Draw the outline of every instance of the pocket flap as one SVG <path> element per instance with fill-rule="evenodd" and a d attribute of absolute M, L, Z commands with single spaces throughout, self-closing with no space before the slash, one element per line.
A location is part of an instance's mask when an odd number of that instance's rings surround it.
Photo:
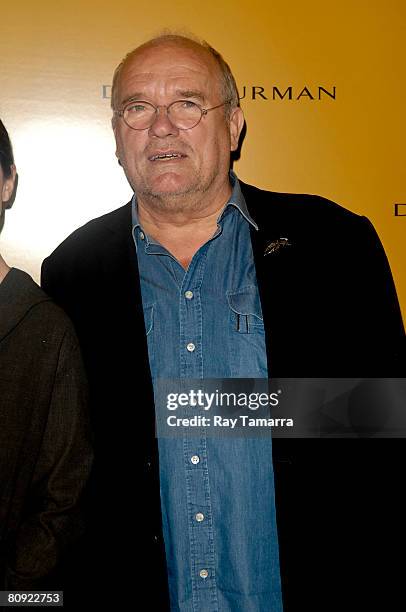
<path fill-rule="evenodd" d="M 237 292 L 229 293 L 227 295 L 228 302 L 230 307 L 236 314 L 243 315 L 253 315 L 261 321 L 263 320 L 258 288 L 251 286 L 242 289 Z"/>

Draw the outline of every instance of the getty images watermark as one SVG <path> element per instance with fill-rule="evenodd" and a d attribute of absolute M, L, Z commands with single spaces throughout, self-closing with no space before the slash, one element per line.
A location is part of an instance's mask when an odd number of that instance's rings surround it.
<path fill-rule="evenodd" d="M 267 436 L 284 437 L 406 437 L 406 379 L 285 379 L 186 379 L 156 380 L 154 385 L 156 417 L 156 432 L 158 437 L 172 437 L 195 436 L 224 437 L 230 436 L 249 437 Z"/>
<path fill-rule="evenodd" d="M 166 406 L 169 411 L 175 411 L 181 408 L 196 408 L 207 413 L 212 410 L 214 414 L 209 416 L 198 413 L 187 416 L 167 415 L 166 422 L 169 427 L 214 427 L 235 429 L 238 425 L 242 427 L 292 427 L 294 423 L 292 418 L 272 418 L 270 415 L 266 417 L 253 417 L 252 412 L 278 406 L 282 389 L 272 393 L 260 392 L 228 392 L 217 389 L 213 392 L 208 392 L 200 388 L 181 392 L 171 392 L 166 395 Z M 244 409 L 251 411 L 251 414 L 238 414 L 231 417 L 232 411 Z"/>

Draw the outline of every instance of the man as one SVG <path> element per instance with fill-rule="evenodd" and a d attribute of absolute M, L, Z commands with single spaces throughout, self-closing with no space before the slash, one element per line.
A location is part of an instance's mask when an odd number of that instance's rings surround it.
<path fill-rule="evenodd" d="M 115 70 L 112 93 L 113 123 L 119 161 L 135 194 L 131 204 L 93 221 L 73 234 L 43 264 L 43 286 L 67 311 L 75 323 L 90 380 L 96 437 L 95 505 L 92 526 L 100 583 L 126 602 L 147 593 L 149 609 L 167 610 L 167 582 L 172 611 L 278 611 L 282 609 L 270 440 L 154 439 L 153 378 L 242 378 L 276 376 L 364 376 L 394 374 L 399 362 L 403 331 L 395 291 L 383 250 L 369 222 L 319 197 L 268 193 L 242 183 L 230 172 L 230 152 L 236 150 L 244 121 L 233 76 L 221 56 L 211 47 L 183 37 L 168 35 L 151 40 L 129 54 Z M 335 462 L 330 446 L 309 447 L 308 440 L 274 440 L 278 519 L 285 610 L 302 610 L 322 599 L 318 592 L 324 583 L 331 599 L 349 590 L 352 574 L 351 557 L 357 556 L 357 546 L 350 554 L 348 569 L 338 564 L 338 555 L 353 544 L 349 530 L 354 514 L 343 508 L 349 491 L 358 504 L 362 496 L 353 485 L 343 482 L 349 473 L 345 458 Z M 364 469 L 355 462 L 354 469 L 365 479 Z M 369 485 L 359 484 L 364 494 L 370 494 Z M 322 473 L 320 462 L 328 463 L 328 471 Z"/>

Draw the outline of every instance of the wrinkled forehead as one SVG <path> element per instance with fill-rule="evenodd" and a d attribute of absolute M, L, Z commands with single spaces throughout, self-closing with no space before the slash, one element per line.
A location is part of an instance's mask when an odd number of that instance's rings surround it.
<path fill-rule="evenodd" d="M 117 82 L 117 102 L 122 103 L 127 97 L 148 91 L 153 88 L 160 90 L 169 89 L 182 91 L 201 91 L 205 99 L 221 96 L 222 88 L 221 72 L 218 63 L 208 50 L 191 41 L 190 44 L 169 43 L 151 44 L 144 45 L 133 52 L 126 60 L 120 72 Z"/>

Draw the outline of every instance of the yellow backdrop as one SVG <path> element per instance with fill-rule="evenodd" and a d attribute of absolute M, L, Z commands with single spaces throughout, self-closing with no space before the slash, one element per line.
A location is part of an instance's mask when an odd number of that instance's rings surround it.
<path fill-rule="evenodd" d="M 10 264 L 26 269 L 38 280 L 40 262 L 70 231 L 94 217 L 119 206 L 130 198 L 130 190 L 115 159 L 108 97 L 113 69 L 127 51 L 164 28 L 185 29 L 206 39 L 223 53 L 235 72 L 247 121 L 247 134 L 240 159 L 235 168 L 242 179 L 272 190 L 318 193 L 372 219 L 388 254 L 402 306 L 406 312 L 405 235 L 406 217 L 395 216 L 395 203 L 406 203 L 404 172 L 406 153 L 404 53 L 406 3 L 402 0 L 342 0 L 339 4 L 318 0 L 248 0 L 207 0 L 201 3 L 140 0 L 119 2 L 75 0 L 45 1 L 22 0 L 3 4 L 0 43 L 0 115 L 12 136 L 19 173 L 19 191 L 13 209 L 7 213 L 0 249 Z M 406 205 L 397 210 L 406 214 Z"/>

